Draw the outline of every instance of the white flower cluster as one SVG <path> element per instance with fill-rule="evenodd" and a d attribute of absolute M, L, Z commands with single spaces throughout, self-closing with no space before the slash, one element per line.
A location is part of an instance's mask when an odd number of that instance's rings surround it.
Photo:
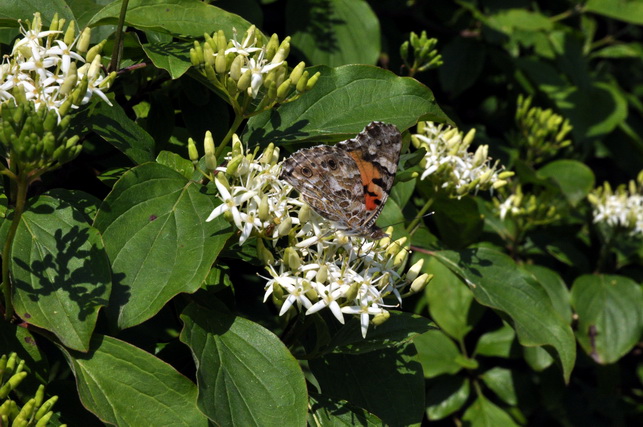
<path fill-rule="evenodd" d="M 37 12 L 28 30 L 21 24 L 20 31 L 23 37 L 17 40 L 10 55 L 5 57 L 0 67 L 0 103 L 14 98 L 10 91 L 17 87 L 24 91 L 26 99 L 34 103 L 37 109 L 43 107 L 57 111 L 74 89 L 87 81 L 87 88 L 81 103 L 87 103 L 94 94 L 100 97 L 110 105 L 112 105 L 102 91 L 108 88 L 109 83 L 101 72 L 99 49 L 91 49 L 87 55 L 88 62 L 77 52 L 84 52 L 89 43 L 89 29 L 74 38 L 74 27 L 71 23 L 62 39 L 59 38 L 64 34 L 62 30 L 42 31 L 42 20 Z M 62 20 L 54 19 L 62 27 Z M 84 63 L 79 68 L 76 63 Z M 78 48 L 79 43 L 85 48 Z"/>
<path fill-rule="evenodd" d="M 385 308 L 401 304 L 401 290 L 412 282 L 411 290 L 419 290 L 430 280 L 429 274 L 419 274 L 423 262 L 418 262 L 404 274 L 409 252 L 404 248 L 405 238 L 392 242 L 388 237 L 375 242 L 360 238 L 346 236 L 333 229 L 331 224 L 298 199 L 291 197 L 292 187 L 278 178 L 281 165 L 277 163 L 280 151 L 271 144 L 256 161 L 253 155 L 240 153 L 240 142 L 235 138 L 227 167 L 218 169 L 215 181 L 222 203 L 207 217 L 209 221 L 223 214 L 241 231 L 239 244 L 243 244 L 250 236 L 257 235 L 257 255 L 264 261 L 269 275 L 265 288 L 265 300 L 272 296 L 274 301 L 281 305 L 280 316 L 295 306 L 309 315 L 328 307 L 339 322 L 344 323 L 344 314 L 360 316 L 362 336 L 366 335 L 372 317 L 376 324 L 387 319 L 390 315 Z M 264 239 L 268 241 L 270 248 L 265 247 Z M 391 294 L 393 303 L 386 301 Z"/>
<path fill-rule="evenodd" d="M 488 145 L 480 145 L 474 154 L 467 151 L 474 137 L 475 132 L 473 128 L 466 136 L 455 128 L 450 128 L 430 122 L 418 123 L 418 133 L 411 136 L 415 148 L 424 148 L 426 153 L 421 163 L 424 169 L 420 176 L 421 180 L 430 180 L 436 184 L 436 190 L 446 191 L 452 195 L 459 197 L 476 191 L 498 188 L 508 183 L 504 179 L 514 174 L 510 172 L 500 172 L 498 160 L 492 165 L 491 160 L 488 156 Z"/>
<path fill-rule="evenodd" d="M 629 182 L 629 187 L 623 186 L 619 186 L 614 192 L 607 182 L 587 197 L 593 206 L 593 219 L 594 223 L 604 222 L 609 226 L 615 228 L 619 227 L 629 230 L 632 236 L 643 236 L 643 171 L 639 175 L 639 186 L 633 181 Z"/>

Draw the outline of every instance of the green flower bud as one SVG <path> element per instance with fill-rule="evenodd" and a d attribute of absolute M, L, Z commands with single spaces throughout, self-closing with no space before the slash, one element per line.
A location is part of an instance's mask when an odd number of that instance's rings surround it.
<path fill-rule="evenodd" d="M 206 131 L 204 139 L 205 164 L 207 170 L 212 171 L 216 170 L 217 164 L 217 160 L 215 154 L 215 146 L 214 142 L 213 137 L 210 131 Z M 197 159 L 198 159 L 198 154 L 196 155 Z"/>
<path fill-rule="evenodd" d="M 204 40 L 205 44 L 209 45 L 212 51 L 215 52 L 219 50 L 219 49 L 216 45 L 216 41 L 208 33 L 204 33 Z M 216 33 L 213 34 L 216 36 Z"/>
<path fill-rule="evenodd" d="M 88 86 L 88 82 L 87 75 L 81 79 L 80 84 L 78 84 L 74 90 L 71 95 L 72 103 L 76 106 L 80 106 L 83 98 L 87 92 Z"/>
<path fill-rule="evenodd" d="M 197 148 L 193 139 L 192 138 L 188 138 L 188 154 L 189 158 L 194 164 L 198 163 L 199 159 L 199 156 Z"/>
<path fill-rule="evenodd" d="M 286 97 L 288 95 L 291 84 L 292 84 L 290 79 L 287 79 L 279 86 L 276 92 L 277 100 L 279 101 L 283 101 Z"/>
<path fill-rule="evenodd" d="M 416 33 L 415 32 L 411 32 L 410 35 L 410 42 L 414 49 L 417 50 L 420 46 L 419 39 Z"/>
<path fill-rule="evenodd" d="M 203 64 L 211 66 L 215 66 L 215 58 L 216 58 L 213 50 L 212 50 L 210 45 L 206 43 L 202 46 L 203 60 Z"/>
<path fill-rule="evenodd" d="M 229 162 L 226 168 L 226 173 L 230 175 L 234 175 L 244 159 L 244 155 L 242 154 L 238 154 L 238 155 L 232 158 Z"/>
<path fill-rule="evenodd" d="M 35 427 L 42 427 L 46 426 L 53 415 L 53 412 L 51 411 L 46 413 L 37 421 Z"/>
<path fill-rule="evenodd" d="M 264 150 L 259 160 L 260 163 L 265 164 L 269 164 L 272 159 L 275 146 L 274 143 L 269 143 L 269 144 Z"/>
<path fill-rule="evenodd" d="M 296 271 L 301 265 L 301 260 L 296 250 L 292 247 L 287 247 L 284 252 L 284 259 L 285 263 L 292 271 Z"/>
<path fill-rule="evenodd" d="M 61 86 L 59 93 L 62 95 L 66 95 L 70 93 L 76 85 L 78 78 L 76 63 L 72 62 L 70 65 L 70 69 Z"/>
<path fill-rule="evenodd" d="M 72 21 L 70 21 L 64 36 L 63 41 L 67 46 L 71 46 L 71 45 L 74 41 L 76 34 L 75 23 L 72 19 Z"/>
<path fill-rule="evenodd" d="M 319 269 L 316 274 L 316 280 L 321 283 L 325 283 L 327 281 L 328 275 L 328 268 L 324 263 Z"/>
<path fill-rule="evenodd" d="M 400 47 L 400 56 L 403 62 L 408 63 L 408 59 L 409 43 L 408 41 L 404 41 Z"/>
<path fill-rule="evenodd" d="M 103 48 L 107 40 L 103 40 L 98 44 L 89 49 L 89 50 L 86 55 L 86 62 L 92 63 L 95 57 L 95 56 L 101 54 Z"/>
<path fill-rule="evenodd" d="M 309 78 L 306 84 L 306 91 L 309 91 L 314 87 L 318 80 L 321 74 L 320 72 L 316 72 L 310 79 Z"/>
<path fill-rule="evenodd" d="M 78 53 L 83 53 L 88 51 L 89 45 L 91 37 L 91 29 L 88 27 L 86 27 L 81 34 L 78 40 L 76 47 L 76 49 Z M 71 26 L 73 22 L 74 21 L 70 22 L 70 26 Z"/>
<path fill-rule="evenodd" d="M 387 321 L 390 317 L 390 313 L 387 311 L 383 310 L 382 312 L 374 316 L 371 321 L 375 326 L 379 326 L 380 325 Z"/>
<path fill-rule="evenodd" d="M 11 376 L 1 388 L 0 386 L 0 399 L 5 399 L 11 391 L 17 387 L 27 375 L 27 372 L 21 372 Z"/>
<path fill-rule="evenodd" d="M 217 51 L 222 48 L 224 49 L 226 48 L 228 43 L 227 39 L 223 30 L 219 30 L 216 34 L 216 49 Z"/>
<path fill-rule="evenodd" d="M 270 205 L 268 200 L 268 196 L 264 194 L 261 199 L 258 209 L 258 218 L 263 222 L 269 220 L 271 216 L 270 211 Z"/>
<path fill-rule="evenodd" d="M 305 68 L 305 64 L 302 60 L 291 72 L 289 78 L 294 86 L 295 84 L 296 86 L 303 73 Z"/>
<path fill-rule="evenodd" d="M 265 56 L 268 61 L 271 61 L 274 57 L 279 47 L 279 42 L 278 35 L 273 33 L 269 41 L 266 46 L 266 52 Z"/>
<path fill-rule="evenodd" d="M 214 67 L 210 65 L 204 65 L 204 70 L 206 78 L 211 82 L 218 82 L 218 80 Z"/>
<path fill-rule="evenodd" d="M 423 274 L 414 279 L 412 283 L 410 288 L 412 293 L 417 293 L 423 291 L 424 289 L 432 279 L 434 275 L 426 273 L 423 273 Z"/>
<path fill-rule="evenodd" d="M 288 215 L 279 225 L 277 231 L 279 236 L 281 237 L 285 236 L 289 234 L 292 228 L 292 218 Z"/>
<path fill-rule="evenodd" d="M 241 77 L 241 69 L 244 63 L 244 58 L 240 55 L 235 57 L 230 67 L 230 77 L 236 82 L 238 82 Z"/>
<path fill-rule="evenodd" d="M 222 75 L 225 74 L 227 68 L 227 64 L 224 49 L 220 49 L 218 52 L 216 57 L 214 58 L 215 62 L 215 69 L 217 73 Z"/>
<path fill-rule="evenodd" d="M 238 89 L 243 92 L 249 88 L 251 83 L 251 79 L 252 75 L 251 70 L 246 70 L 241 76 L 238 81 L 237 84 Z"/>
<path fill-rule="evenodd" d="M 304 71 L 302 75 L 298 81 L 296 85 L 296 90 L 301 93 L 305 91 L 306 89 L 306 85 L 308 81 L 309 72 L 308 71 Z"/>
<path fill-rule="evenodd" d="M 274 256 L 271 251 L 266 248 L 262 238 L 257 238 L 257 254 L 260 261 L 265 265 L 270 265 L 274 263 Z"/>

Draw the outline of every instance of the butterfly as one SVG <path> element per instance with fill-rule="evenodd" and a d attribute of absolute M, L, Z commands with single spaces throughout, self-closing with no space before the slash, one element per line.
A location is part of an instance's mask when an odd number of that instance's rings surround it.
<path fill-rule="evenodd" d="M 319 214 L 334 223 L 335 227 L 350 235 L 379 239 L 388 236 L 375 223 L 383 208 L 395 179 L 402 143 L 401 132 L 393 125 L 375 121 L 368 125 L 354 138 L 339 142 L 334 146 L 322 145 L 299 150 L 283 162 L 279 178 L 287 182 L 300 192 L 304 200 Z"/>

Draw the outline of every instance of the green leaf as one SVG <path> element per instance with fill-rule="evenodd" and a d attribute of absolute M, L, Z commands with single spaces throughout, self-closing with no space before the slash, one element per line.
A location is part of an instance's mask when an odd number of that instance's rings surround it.
<path fill-rule="evenodd" d="M 390 318 L 385 322 L 375 328 L 369 328 L 366 338 L 362 337 L 359 319 L 353 318 L 345 323 L 333 337 L 329 346 L 335 352 L 339 352 L 347 354 L 360 354 L 402 345 L 414 339 L 418 335 L 436 327 L 429 320 L 422 316 L 401 312 L 391 312 Z"/>
<path fill-rule="evenodd" d="M 57 189 L 47 190 L 45 194 L 59 200 L 63 200 L 82 212 L 85 216 L 85 222 L 90 223 L 92 222 L 98 210 L 101 200 L 91 194 L 79 190 Z"/>
<path fill-rule="evenodd" d="M 113 106 L 110 106 L 101 100 L 92 104 L 92 109 L 88 110 L 89 114 L 87 118 L 79 117 L 82 122 L 89 125 L 89 129 L 103 138 L 118 150 L 127 156 L 135 163 L 139 164 L 154 160 L 154 149 L 155 145 L 154 141 L 148 133 L 143 130 L 140 126 L 129 118 L 119 104 L 113 102 Z"/>
<path fill-rule="evenodd" d="M 485 23 L 496 30 L 510 35 L 517 29 L 528 31 L 548 31 L 552 29 L 553 25 L 553 21 L 546 16 L 539 13 L 530 11 L 525 9 L 504 9 L 497 13 L 490 16 Z"/>
<path fill-rule="evenodd" d="M 477 80 L 483 68 L 486 52 L 485 45 L 477 41 L 470 38 L 457 37 L 448 43 L 445 47 L 440 50 L 444 63 L 437 71 L 442 88 L 452 96 L 457 96 L 473 85 Z"/>
<path fill-rule="evenodd" d="M 473 300 L 473 294 L 460 279 L 445 266 L 433 257 L 431 257 L 423 270 L 435 275 L 425 289 L 425 294 L 429 307 L 431 318 L 439 325 L 442 331 L 460 342 L 474 326 L 468 321 L 470 307 Z"/>
<path fill-rule="evenodd" d="M 125 25 L 139 29 L 156 31 L 161 33 L 165 33 L 190 37 L 203 37 L 204 32 L 210 34 L 214 31 L 223 30 L 228 38 L 232 38 L 233 33 L 232 29 L 236 28 L 239 33 L 244 33 L 251 24 L 239 16 L 197 0 L 133 0 L 129 2 L 125 21 Z M 110 24 L 115 24 L 119 16 L 121 6 L 121 2 L 111 2 L 92 18 L 89 24 L 91 26 Z"/>
<path fill-rule="evenodd" d="M 589 0 L 584 6 L 585 10 L 627 22 L 636 24 L 643 25 L 643 1 L 639 0 Z"/>
<path fill-rule="evenodd" d="M 566 159 L 553 161 L 547 164 L 538 170 L 538 175 L 550 178 L 556 182 L 569 203 L 573 206 L 575 206 L 586 197 L 593 188 L 595 183 L 594 175 L 591 169 L 579 161 Z"/>
<path fill-rule="evenodd" d="M 335 68 L 322 66 L 307 70 L 312 74 L 319 71 L 321 75 L 315 87 L 297 100 L 251 118 L 248 122 L 244 134 L 246 140 L 253 144 L 261 144 L 312 140 L 323 141 L 334 141 L 353 137 L 372 121 L 377 120 L 394 124 L 402 131 L 415 124 L 419 120 L 448 121 L 447 117 L 439 108 L 431 91 L 413 78 L 399 77 L 389 71 L 366 65 L 347 65 Z"/>
<path fill-rule="evenodd" d="M 484 225 L 484 221 L 477 209 L 477 205 L 473 198 L 466 197 L 459 200 L 451 198 L 442 197 L 437 198 L 432 208 L 434 208 L 436 213 L 433 217 L 438 228 L 441 239 L 449 248 L 463 248 L 475 242 L 479 239 L 481 233 Z M 427 182 L 425 185 L 432 185 Z"/>
<path fill-rule="evenodd" d="M 545 289 L 532 279 L 506 255 L 486 248 L 479 248 L 462 251 L 457 253 L 446 251 L 436 252 L 435 256 L 451 269 L 464 277 L 478 302 L 506 314 L 510 319 L 521 344 L 525 346 L 547 346 L 555 352 L 560 363 L 565 381 L 569 380 L 576 356 L 574 338 L 571 328 L 556 312 Z"/>
<path fill-rule="evenodd" d="M 508 369 L 499 367 L 495 367 L 488 370 L 480 376 L 484 383 L 497 395 L 505 402 L 510 405 L 513 406 L 517 405 L 518 401 L 516 392 L 516 388 L 513 382 L 512 371 Z"/>
<path fill-rule="evenodd" d="M 418 353 L 418 360 L 422 366 L 425 378 L 432 378 L 444 374 L 454 374 L 458 372 L 462 369 L 462 365 L 456 362 L 456 358 L 460 356 L 460 352 L 455 343 L 441 331 L 436 330 L 432 330 L 415 337 L 413 341 Z"/>
<path fill-rule="evenodd" d="M 12 247 L 12 275 L 14 280 L 13 299 L 16 313 L 29 324 L 51 331 L 67 347 L 83 351 L 88 349 L 91 336 L 95 326 L 100 307 L 106 306 L 110 295 L 111 285 L 109 263 L 99 232 L 88 223 L 84 214 L 65 201 L 42 195 L 30 201 L 21 218 Z"/>
<path fill-rule="evenodd" d="M 190 347 L 197 366 L 197 383 L 199 387 L 198 406 L 216 425 L 227 426 L 239 425 L 248 426 L 302 426 L 306 424 L 307 404 L 307 393 L 304 375 L 296 360 L 280 340 L 272 333 L 256 323 L 227 313 L 222 309 L 211 310 L 191 304 L 181 314 L 184 325 L 180 339 Z"/>
<path fill-rule="evenodd" d="M 468 379 L 462 376 L 443 375 L 427 382 L 428 387 L 427 394 L 427 403 L 426 413 L 429 420 L 432 421 L 443 419 L 462 408 L 470 394 L 470 383 Z"/>
<path fill-rule="evenodd" d="M 33 20 L 33 16 L 34 12 L 40 12 L 42 19 L 44 25 L 48 25 L 56 12 L 58 13 L 60 18 L 64 18 L 69 21 L 75 19 L 74 15 L 65 0 L 32 0 L 28 1 L 4 1 L 0 2 L 0 26 L 18 26 L 17 19 L 26 20 Z"/>
<path fill-rule="evenodd" d="M 197 290 L 206 277 L 217 256 L 230 235 L 230 225 L 222 218 L 206 223 L 205 219 L 214 207 L 215 195 L 207 194 L 201 186 L 162 165 L 150 163 L 135 168 L 124 174 L 104 201 L 96 217 L 95 226 L 102 232 L 114 274 L 118 276 L 118 284 L 113 291 L 108 313 L 121 329 L 136 325 L 155 315 L 171 298 L 182 292 L 191 293 Z"/>
<path fill-rule="evenodd" d="M 518 424 L 503 410 L 488 400 L 481 394 L 479 394 L 476 400 L 467 410 L 464 414 L 462 419 L 465 423 L 464 424 L 471 427 L 495 427 L 499 426 L 508 427 L 518 426 Z"/>
<path fill-rule="evenodd" d="M 323 394 L 336 399 L 344 399 L 369 411 L 382 419 L 383 424 L 396 426 L 419 423 L 423 417 L 424 407 L 424 381 L 419 363 L 414 360 L 416 355 L 414 346 L 410 344 L 406 346 L 358 355 L 332 354 L 309 361 L 310 368 L 318 382 Z"/>
<path fill-rule="evenodd" d="M 190 48 L 195 46 L 193 42 L 168 42 L 164 43 L 154 43 L 142 44 L 142 47 L 147 55 L 156 67 L 167 71 L 170 75 L 172 79 L 176 79 L 183 75 L 192 65 L 189 57 Z"/>
<path fill-rule="evenodd" d="M 106 336 L 97 335 L 92 340 L 91 351 L 86 354 L 61 349 L 68 361 L 76 379 L 79 394 L 84 406 L 98 416 L 103 422 L 115 425 L 161 425 L 208 426 L 208 419 L 196 408 L 197 386 L 172 367 L 159 359 L 140 349 L 122 341 Z"/>
<path fill-rule="evenodd" d="M 524 359 L 527 363 L 534 371 L 541 372 L 548 368 L 554 363 L 554 359 L 552 357 L 544 348 L 540 347 L 523 347 L 523 355 Z"/>
<path fill-rule="evenodd" d="M 501 328 L 491 332 L 486 333 L 478 340 L 474 354 L 476 355 L 507 358 L 515 357 L 515 351 L 514 347 L 515 339 L 515 331 L 508 325 L 505 322 Z"/>
<path fill-rule="evenodd" d="M 27 383 L 38 382 L 45 384 L 50 381 L 49 372 L 49 365 L 44 351 L 36 342 L 36 337 L 27 328 L 4 321 L 0 321 L 0 356 L 9 352 L 16 352 L 19 358 L 25 361 L 25 366 L 33 376 L 28 376 L 25 380 Z M 34 389 L 39 385 L 36 383 Z"/>
<path fill-rule="evenodd" d="M 571 289 L 572 304 L 578 316 L 577 338 L 581 346 L 597 363 L 610 364 L 617 361 L 634 347 L 643 332 L 643 292 L 640 285 L 626 277 L 613 275 L 585 275 L 576 279 Z"/>
<path fill-rule="evenodd" d="M 167 151 L 161 151 L 157 157 L 156 161 L 160 164 L 168 167 L 174 170 L 180 174 L 187 179 L 191 178 L 194 172 L 195 168 L 193 164 L 190 160 L 185 159 L 179 155 L 175 153 Z"/>
<path fill-rule="evenodd" d="M 335 0 L 331 2 L 321 2 L 313 0 L 289 0 L 286 7 L 286 33 L 292 36 L 292 46 L 302 52 L 306 57 L 306 61 L 313 65 L 327 65 L 332 67 L 348 64 L 375 64 L 380 54 L 380 30 L 379 21 L 367 2 L 351 0 Z"/>
<path fill-rule="evenodd" d="M 310 411 L 308 415 L 308 425 L 321 427 L 330 426 L 370 426 L 374 427 L 382 425 L 382 421 L 374 415 L 363 409 L 351 404 L 344 400 L 337 400 L 324 396 L 311 394 L 309 401 Z"/>
<path fill-rule="evenodd" d="M 565 320 L 570 325 L 572 321 L 572 312 L 570 304 L 570 297 L 568 287 L 558 273 L 545 267 L 537 265 L 524 265 L 523 268 L 533 276 L 546 291 L 552 303 L 555 310 L 561 318 Z"/>

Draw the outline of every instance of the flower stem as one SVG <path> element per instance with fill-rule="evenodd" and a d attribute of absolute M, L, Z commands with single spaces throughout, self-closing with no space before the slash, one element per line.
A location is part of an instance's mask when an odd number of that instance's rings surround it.
<path fill-rule="evenodd" d="M 433 198 L 429 198 L 422 208 L 420 210 L 416 216 L 406 228 L 407 233 L 411 233 L 413 230 L 419 223 L 422 219 L 424 215 L 429 210 L 433 203 L 435 199 Z"/>
<path fill-rule="evenodd" d="M 231 140 L 232 136 L 237 130 L 241 124 L 244 119 L 243 114 L 235 112 L 235 118 L 229 130 L 217 148 L 216 147 L 215 156 L 218 160 L 223 152 L 229 141 Z"/>
<path fill-rule="evenodd" d="M 25 207 L 28 185 L 28 178 L 22 174 L 18 175 L 16 203 L 13 218 L 4 245 L 2 255 L 2 283 L 5 311 L 5 320 L 10 321 L 14 313 L 12 302 L 12 292 L 10 276 L 11 253 L 13 241 L 15 237 L 20 220 Z"/>
<path fill-rule="evenodd" d="M 115 34 L 115 41 L 112 53 L 112 57 L 109 66 L 109 71 L 114 71 L 118 70 L 119 65 L 122 53 L 123 43 L 123 28 L 129 0 L 123 0 L 121 7 L 117 28 Z"/>

